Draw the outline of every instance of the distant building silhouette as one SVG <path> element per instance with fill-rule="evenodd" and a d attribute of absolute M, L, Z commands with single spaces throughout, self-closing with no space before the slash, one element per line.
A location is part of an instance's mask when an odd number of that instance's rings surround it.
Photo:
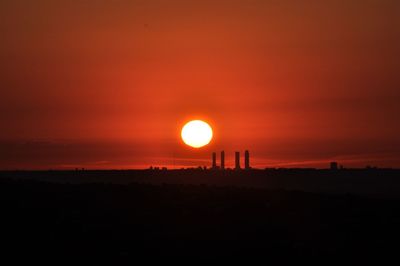
<path fill-rule="evenodd" d="M 250 158 L 249 152 L 247 149 L 245 152 L 245 169 L 248 169 L 246 170 L 250 169 L 250 160 L 249 156 Z"/>
<path fill-rule="evenodd" d="M 212 155 L 212 168 L 215 169 L 217 168 L 216 161 L 216 152 L 213 152 Z"/>
<path fill-rule="evenodd" d="M 338 168 L 338 163 L 336 162 L 331 162 L 330 165 L 330 169 L 333 170 L 337 170 Z"/>
<path fill-rule="evenodd" d="M 238 170 L 240 169 L 240 152 L 235 152 L 235 169 Z"/>
<path fill-rule="evenodd" d="M 223 171 L 225 168 L 225 152 L 223 151 L 221 151 L 221 155 L 219 156 L 221 156 L 220 161 L 221 159 L 221 165 L 220 166 Z"/>

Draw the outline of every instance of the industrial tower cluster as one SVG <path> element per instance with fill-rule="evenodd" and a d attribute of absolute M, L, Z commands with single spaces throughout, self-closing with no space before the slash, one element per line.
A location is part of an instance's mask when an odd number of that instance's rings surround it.
<path fill-rule="evenodd" d="M 225 170 L 225 152 L 223 151 L 221 151 L 220 158 L 220 167 L 217 166 L 217 156 L 216 152 L 213 152 L 212 155 L 212 169 L 218 169 Z M 247 169 L 251 169 L 250 164 L 250 155 L 248 150 L 246 150 L 245 153 L 244 165 L 245 165 L 244 169 L 249 170 Z M 242 169 L 240 165 L 240 152 L 236 151 L 235 154 L 235 170 L 239 170 Z"/>

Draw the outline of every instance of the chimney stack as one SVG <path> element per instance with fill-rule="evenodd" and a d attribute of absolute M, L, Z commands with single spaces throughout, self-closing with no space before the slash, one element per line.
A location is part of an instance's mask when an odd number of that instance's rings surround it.
<path fill-rule="evenodd" d="M 223 151 L 221 151 L 221 159 L 220 157 L 221 163 L 221 169 L 224 170 L 225 168 L 225 152 Z"/>
<path fill-rule="evenodd" d="M 235 152 L 235 169 L 238 170 L 240 169 L 240 152 Z"/>
<path fill-rule="evenodd" d="M 247 149 L 245 152 L 245 168 L 246 170 L 250 169 L 250 160 L 249 156 L 250 158 L 249 152 Z"/>

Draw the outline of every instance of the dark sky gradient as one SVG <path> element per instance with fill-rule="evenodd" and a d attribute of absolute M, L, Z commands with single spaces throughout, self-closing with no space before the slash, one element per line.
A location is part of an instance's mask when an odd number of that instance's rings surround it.
<path fill-rule="evenodd" d="M 36 169 L 81 167 L 94 168 L 134 168 L 152 165 L 185 166 L 209 165 L 210 151 L 225 149 L 231 162 L 234 150 L 250 149 L 254 166 L 326 166 L 328 161 L 337 160 L 347 166 L 362 166 L 369 164 L 385 167 L 400 167 L 400 2 L 392 0 L 326 1 L 268 0 L 252 1 L 140 1 L 2 0 L 0 4 L 0 149 L 0 169 Z M 190 118 L 205 118 L 215 128 L 215 139 L 206 149 L 196 150 L 183 146 L 179 136 L 180 127 Z"/>

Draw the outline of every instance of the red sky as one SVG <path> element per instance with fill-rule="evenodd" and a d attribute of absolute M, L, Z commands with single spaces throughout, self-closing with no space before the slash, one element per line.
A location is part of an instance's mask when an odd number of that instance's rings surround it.
<path fill-rule="evenodd" d="M 400 167 L 400 70 L 400 2 L 392 0 L 314 1 L 281 0 L 271 1 L 179 1 L 145 0 L 141 1 L 3 0 L 0 5 L 0 169 L 92 168 L 134 168 L 152 165 L 183 166 L 210 165 L 210 151 L 226 150 L 230 165 L 235 150 L 249 149 L 255 167 L 288 166 L 325 167 L 330 160 L 337 160 L 345 166 L 358 167 L 370 164 L 385 167 Z M 215 138 L 206 149 L 195 150 L 184 146 L 179 137 L 180 126 L 189 118 L 202 118 L 210 122 L 215 131 Z"/>

